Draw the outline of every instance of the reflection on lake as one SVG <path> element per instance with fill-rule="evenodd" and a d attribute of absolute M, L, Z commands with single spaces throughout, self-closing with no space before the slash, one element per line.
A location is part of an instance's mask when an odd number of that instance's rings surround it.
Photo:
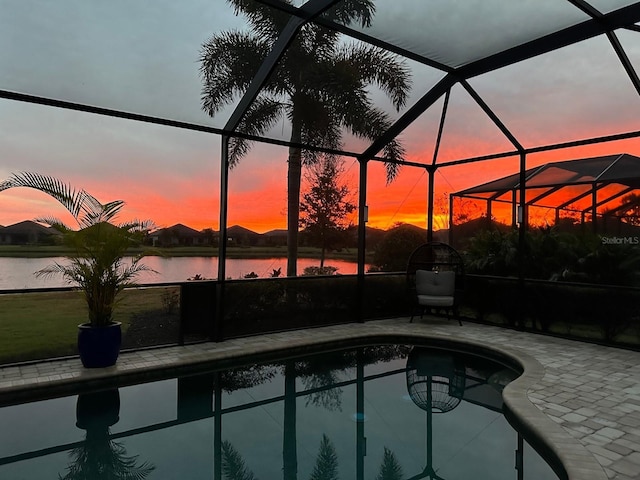
<path fill-rule="evenodd" d="M 145 258 L 144 263 L 159 273 L 144 272 L 137 278 L 138 283 L 182 282 L 197 274 L 207 278 L 217 278 L 218 257 L 164 257 L 150 256 Z M 47 278 L 36 278 L 35 272 L 54 262 L 65 262 L 65 257 L 29 258 L 0 257 L 0 290 L 30 288 L 63 287 L 68 285 L 58 276 Z M 240 278 L 254 271 L 259 277 L 270 277 L 273 270 L 281 269 L 283 277 L 286 270 L 286 258 L 268 258 L 266 259 L 228 259 L 226 265 L 226 277 L 235 279 Z M 325 261 L 326 265 L 337 267 L 339 274 L 355 274 L 357 270 L 356 263 L 347 261 L 330 259 Z M 303 269 L 309 266 L 319 266 L 319 259 L 298 259 L 298 272 L 302 273 Z"/>

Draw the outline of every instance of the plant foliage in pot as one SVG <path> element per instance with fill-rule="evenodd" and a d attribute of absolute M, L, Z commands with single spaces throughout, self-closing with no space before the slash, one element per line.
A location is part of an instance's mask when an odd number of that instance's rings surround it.
<path fill-rule="evenodd" d="M 154 271 L 141 261 L 146 252 L 130 256 L 130 248 L 141 244 L 144 237 L 153 226 L 150 220 L 135 220 L 123 223 L 113 223 L 125 203 L 122 199 L 103 204 L 83 189 L 77 189 L 53 177 L 29 172 L 23 172 L 12 175 L 0 184 L 0 191 L 15 187 L 29 187 L 48 194 L 63 205 L 71 214 L 77 225 L 77 230 L 70 228 L 57 218 L 51 217 L 37 218 L 37 222 L 51 226 L 61 233 L 64 244 L 70 249 L 65 262 L 52 264 L 36 272 L 37 276 L 61 275 L 69 284 L 77 286 L 83 294 L 88 308 L 89 322 L 79 325 L 78 348 L 83 365 L 88 368 L 99 368 L 115 365 L 119 353 L 121 342 L 121 322 L 113 322 L 113 312 L 118 295 L 126 288 L 134 286 L 136 277 L 143 271 Z"/>
<path fill-rule="evenodd" d="M 71 462 L 65 475 L 58 475 L 58 480 L 144 480 L 157 468 L 149 462 L 139 462 L 137 454 L 133 456 L 127 455 L 125 444 L 114 441 L 109 428 L 119 422 L 120 402 L 119 390 L 110 390 L 79 394 L 76 406 L 77 427 L 86 431 L 85 440 L 77 444 L 70 452 Z"/>

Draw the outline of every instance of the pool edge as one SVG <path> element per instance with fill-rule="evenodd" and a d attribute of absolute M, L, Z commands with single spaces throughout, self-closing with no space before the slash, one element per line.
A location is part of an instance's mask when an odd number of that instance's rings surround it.
<path fill-rule="evenodd" d="M 477 342 L 470 339 L 418 330 L 400 332 L 390 324 L 374 324 L 367 324 L 367 330 L 340 332 L 340 327 L 313 329 L 320 335 L 296 336 L 281 334 L 270 334 L 261 336 L 261 342 L 251 342 L 248 348 L 240 348 L 241 340 L 225 342 L 221 344 L 205 344 L 209 347 L 191 354 L 178 355 L 176 359 L 165 363 L 141 365 L 134 368 L 125 364 L 105 369 L 83 370 L 75 377 L 0 388 L 0 404 L 7 404 L 7 398 L 12 397 L 18 401 L 31 401 L 26 397 L 51 397 L 78 391 L 119 386 L 168 378 L 187 371 L 223 368 L 246 361 L 266 361 L 283 355 L 295 355 L 301 353 L 310 353 L 328 348 L 339 348 L 376 343 L 426 343 L 436 346 L 446 346 L 489 356 L 520 367 L 522 375 L 505 387 L 503 394 L 506 408 L 512 415 L 511 420 L 528 440 L 532 440 L 543 447 L 545 459 L 555 466 L 552 462 L 557 462 L 565 472 L 567 480 L 607 480 L 603 467 L 586 447 L 540 410 L 528 397 L 527 391 L 543 378 L 545 371 L 543 365 L 530 355 L 514 348 Z M 183 351 L 184 347 L 168 347 L 174 351 Z"/>

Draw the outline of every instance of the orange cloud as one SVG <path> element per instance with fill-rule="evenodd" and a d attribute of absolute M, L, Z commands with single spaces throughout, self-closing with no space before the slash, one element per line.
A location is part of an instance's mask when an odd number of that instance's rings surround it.
<path fill-rule="evenodd" d="M 183 223 L 197 229 L 212 228 L 219 229 L 219 167 L 214 153 L 210 166 L 181 173 L 179 162 L 169 168 L 138 176 L 118 175 L 116 180 L 87 175 L 71 179 L 74 184 L 84 187 L 102 201 L 122 199 L 127 203 L 121 219 L 150 218 L 160 227 Z M 258 232 L 286 228 L 286 148 L 256 145 L 249 156 L 232 171 L 229 178 L 229 208 L 228 225 L 239 224 Z M 369 162 L 367 201 L 369 208 L 369 226 L 387 229 L 400 222 L 426 226 L 428 176 L 424 169 L 403 166 L 395 181 L 387 186 L 384 165 L 378 162 Z M 441 168 L 435 174 L 436 228 L 446 228 L 447 194 L 518 172 L 520 158 L 512 157 L 480 163 Z M 63 207 L 46 195 L 32 190 L 20 188 L 0 193 L 0 224 L 6 225 L 47 215 L 54 215 L 70 221 Z M 620 141 L 528 155 L 527 168 L 548 162 L 624 152 L 633 153 L 640 152 L 640 139 Z M 458 138 L 453 152 L 461 158 L 492 150 L 489 143 L 478 144 Z M 358 202 L 358 163 L 352 159 L 345 159 L 345 180 L 351 188 L 353 204 Z M 413 148 L 408 156 L 410 160 L 431 162 L 432 148 L 427 141 L 421 149 L 419 142 L 413 139 Z M 506 221 L 510 220 L 510 208 L 494 206 L 494 213 Z M 542 212 L 539 216 L 546 222 L 550 214 Z M 353 214 L 351 221 L 357 224 L 357 214 Z M 493 152 L 504 146 L 498 143 Z"/>

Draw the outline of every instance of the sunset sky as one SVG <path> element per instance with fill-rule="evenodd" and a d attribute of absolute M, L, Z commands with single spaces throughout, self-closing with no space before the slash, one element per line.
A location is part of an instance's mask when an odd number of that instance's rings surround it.
<path fill-rule="evenodd" d="M 199 47 L 213 33 L 244 26 L 223 1 L 190 0 L 191 9 L 169 0 L 155 2 L 153 10 L 144 2 L 113 1 L 99 3 L 67 0 L 63 9 L 57 2 L 10 0 L 3 3 L 0 32 L 0 89 L 15 91 L 220 127 L 228 120 L 229 108 L 211 120 L 200 109 Z M 182 223 L 197 229 L 219 227 L 220 138 L 215 135 L 6 100 L 0 100 L 0 180 L 13 172 L 33 171 L 54 176 L 87 190 L 103 202 L 120 199 L 127 203 L 121 219 L 151 218 L 159 227 Z M 636 130 L 640 130 L 640 100 L 606 38 L 596 38 L 468 81 L 526 147 Z M 256 143 L 250 153 L 230 174 L 229 225 L 239 224 L 258 232 L 286 228 L 286 148 Z M 425 225 L 427 174 L 421 169 L 404 167 L 395 182 L 386 186 L 383 166 L 374 161 L 369 164 L 369 226 L 388 228 L 401 221 Z M 514 149 L 460 86 L 453 88 L 439 161 Z M 516 172 L 520 161 L 517 157 L 439 170 L 436 176 L 436 196 L 443 202 L 445 195 Z M 51 214 L 65 218 L 63 209 L 45 195 L 25 189 L 14 189 L 0 193 L 0 226 Z M 441 99 L 400 136 L 410 161 L 430 162 L 442 104 Z M 640 142 L 632 140 L 529 156 L 528 167 L 552 161 L 618 153 L 640 154 Z M 440 72 L 406 61 L 414 75 L 409 107 L 443 76 Z M 633 63 L 640 62 L 640 33 L 624 31 L 618 34 Z M 357 200 L 358 163 L 345 156 L 344 182 L 351 186 L 354 204 Z M 345 136 L 345 148 L 361 152 L 367 144 Z M 273 138 L 286 138 L 289 126 L 284 122 L 269 133 Z M 382 106 L 389 106 L 383 95 L 373 87 L 372 96 Z M 388 110 L 393 119 L 401 114 Z"/>

